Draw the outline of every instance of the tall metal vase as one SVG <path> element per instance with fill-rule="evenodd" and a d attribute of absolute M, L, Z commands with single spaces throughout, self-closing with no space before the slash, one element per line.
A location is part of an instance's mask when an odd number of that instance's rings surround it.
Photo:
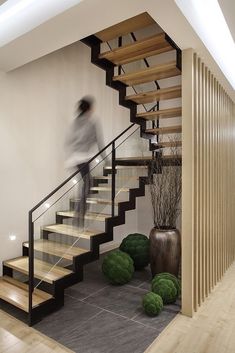
<path fill-rule="evenodd" d="M 176 229 L 159 229 L 153 228 L 150 233 L 149 240 L 150 238 L 150 260 L 152 276 L 154 276 L 159 273 L 168 272 L 178 277 L 181 255 L 181 239 L 180 232 Z"/>

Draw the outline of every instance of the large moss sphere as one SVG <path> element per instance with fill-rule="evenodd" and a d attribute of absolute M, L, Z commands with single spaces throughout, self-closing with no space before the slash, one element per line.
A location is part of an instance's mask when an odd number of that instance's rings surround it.
<path fill-rule="evenodd" d="M 134 268 L 133 261 L 129 255 L 121 251 L 117 250 L 112 252 L 105 256 L 102 266 L 102 270 L 107 279 L 113 284 L 123 284 L 128 283 L 131 279 L 133 275 L 134 271 Z"/>
<path fill-rule="evenodd" d="M 155 275 L 154 280 L 156 281 L 162 279 L 166 279 L 171 280 L 174 284 L 177 290 L 177 296 L 179 296 L 181 292 L 181 283 L 179 279 L 175 276 L 172 274 L 165 272 L 163 273 L 162 273 Z"/>
<path fill-rule="evenodd" d="M 171 280 L 167 279 L 155 279 L 155 277 L 152 281 L 152 291 L 157 294 L 161 296 L 162 299 L 164 304 L 170 304 L 175 302 L 177 298 L 177 290 L 174 284 Z"/>
<path fill-rule="evenodd" d="M 148 292 L 150 293 L 145 294 L 143 298 L 143 302 L 142 302 L 144 310 L 148 316 L 157 316 L 162 311 L 163 307 L 163 301 L 161 297 L 159 295 L 152 292 Z"/>
<path fill-rule="evenodd" d="M 130 255 L 134 262 L 134 266 L 136 270 L 140 270 L 147 266 L 149 263 L 149 241 L 148 237 L 142 234 L 134 233 L 135 234 L 130 234 L 125 238 L 123 240 L 120 246 L 120 250 L 125 252 Z"/>

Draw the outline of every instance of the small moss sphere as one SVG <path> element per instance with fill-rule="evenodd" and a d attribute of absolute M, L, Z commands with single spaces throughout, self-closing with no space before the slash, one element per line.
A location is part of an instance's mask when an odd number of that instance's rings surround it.
<path fill-rule="evenodd" d="M 142 234 L 136 233 L 132 233 L 134 234 L 130 234 L 125 238 L 124 238 L 120 246 L 120 250 L 125 252 L 130 255 L 134 262 L 134 266 L 136 270 L 141 270 L 149 264 L 149 251 L 150 245 L 148 237 Z"/>
<path fill-rule="evenodd" d="M 175 276 L 172 274 L 165 272 L 163 273 L 162 273 L 155 275 L 154 280 L 156 281 L 162 279 L 166 279 L 171 280 L 174 284 L 177 290 L 177 295 L 178 297 L 181 293 L 181 283 L 179 279 Z"/>
<path fill-rule="evenodd" d="M 170 304 L 175 302 L 177 298 L 177 290 L 174 284 L 171 280 L 167 279 L 155 279 L 155 277 L 152 281 L 152 291 L 157 294 L 161 296 L 162 299 L 164 304 Z"/>
<path fill-rule="evenodd" d="M 133 261 L 129 255 L 119 250 L 116 250 L 106 255 L 103 261 L 102 268 L 103 273 L 108 280 L 113 284 L 124 284 L 129 282 L 132 278 L 134 272 L 134 268 Z"/>
<path fill-rule="evenodd" d="M 157 316 L 162 311 L 163 307 L 163 301 L 161 297 L 159 295 L 152 292 L 150 292 L 144 295 L 142 304 L 144 309 L 145 313 L 150 316 Z"/>

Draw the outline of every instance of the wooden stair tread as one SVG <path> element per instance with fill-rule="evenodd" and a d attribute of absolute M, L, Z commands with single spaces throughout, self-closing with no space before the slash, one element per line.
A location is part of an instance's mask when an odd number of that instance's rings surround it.
<path fill-rule="evenodd" d="M 92 187 L 91 190 L 94 191 L 109 192 L 111 192 L 112 188 L 111 190 L 111 187 Z M 122 192 L 129 192 L 129 188 L 123 187 L 119 189 L 117 189 L 117 191 Z"/>
<path fill-rule="evenodd" d="M 176 76 L 181 74 L 180 70 L 177 68 L 176 63 L 175 61 L 172 61 L 165 64 L 160 64 L 147 68 L 129 73 L 118 75 L 113 77 L 113 80 L 122 82 L 125 84 L 130 86 L 153 81 L 171 77 Z"/>
<path fill-rule="evenodd" d="M 73 273 L 73 272 L 69 270 L 62 267 L 56 266 L 52 264 L 36 259 L 34 259 L 34 277 L 44 281 L 51 284 L 55 281 Z M 4 261 L 4 265 L 24 274 L 28 275 L 29 265 L 29 258 L 25 256 L 21 257 L 20 257 L 10 260 Z"/>
<path fill-rule="evenodd" d="M 52 255 L 69 260 L 72 260 L 74 256 L 75 257 L 88 252 L 90 251 L 88 250 L 77 247 L 73 246 L 66 245 L 68 244 L 59 243 L 44 239 L 39 239 L 34 241 L 34 250 Z M 29 243 L 26 241 L 23 245 L 26 247 L 29 247 Z"/>
<path fill-rule="evenodd" d="M 105 204 L 110 205 L 112 204 L 112 200 L 111 199 L 107 199 L 93 198 L 87 198 L 87 203 L 92 204 Z M 72 199 L 69 201 L 74 202 L 78 202 L 81 200 L 79 199 Z M 121 202 L 123 201 L 115 201 L 114 203 L 116 206 Z"/>
<path fill-rule="evenodd" d="M 150 129 L 146 129 L 145 131 L 146 133 L 157 134 L 166 134 L 177 133 L 181 133 L 182 131 L 182 126 L 180 125 L 176 126 L 172 126 L 156 128 Z"/>
<path fill-rule="evenodd" d="M 179 84 L 178 86 L 170 87 L 156 90 L 128 96 L 125 97 L 125 100 L 130 100 L 135 102 L 138 104 L 144 104 L 162 100 L 177 98 L 181 97 L 181 87 Z"/>
<path fill-rule="evenodd" d="M 128 179 L 132 178 L 130 179 L 134 179 L 138 180 L 138 176 L 116 176 L 115 180 L 124 180 Z M 112 180 L 112 176 L 95 176 L 97 177 L 93 177 L 92 179 L 99 180 Z"/>
<path fill-rule="evenodd" d="M 111 217 L 111 215 L 109 214 L 98 213 L 92 212 L 87 212 L 85 215 L 85 219 L 88 220 L 92 220 L 104 222 L 106 219 Z M 73 211 L 65 211 L 57 212 L 57 215 L 70 218 L 75 218 L 80 217 L 80 214 L 72 210 Z"/>
<path fill-rule="evenodd" d="M 140 169 L 144 169 L 148 168 L 146 166 L 138 165 L 134 166 L 128 165 L 126 166 L 115 166 L 115 169 L 119 170 L 126 169 L 131 169 L 136 168 Z M 112 168 L 111 166 L 107 166 L 103 169 L 106 169 L 111 170 Z"/>
<path fill-rule="evenodd" d="M 131 32 L 133 32 L 137 30 L 151 25 L 155 23 L 155 22 L 150 15 L 146 12 L 143 13 L 138 15 L 114 25 L 96 33 L 95 36 L 97 37 L 104 42 L 108 41 L 117 37 L 125 35 Z"/>
<path fill-rule="evenodd" d="M 165 148 L 169 147 L 167 148 L 174 147 L 181 147 L 182 145 L 182 141 L 161 141 L 156 144 L 155 145 L 161 148 Z"/>
<path fill-rule="evenodd" d="M 26 312 L 28 312 L 28 285 L 7 276 L 2 276 L 4 277 L 0 277 L 0 298 Z M 34 289 L 32 297 L 32 303 L 34 308 L 40 305 L 53 298 L 51 295 L 38 289 Z"/>
<path fill-rule="evenodd" d="M 180 117 L 182 113 L 182 108 L 180 107 L 176 107 L 178 108 L 171 108 L 155 111 L 140 113 L 136 115 L 136 117 L 145 118 L 143 119 L 152 120 L 168 118 Z"/>
<path fill-rule="evenodd" d="M 134 156 L 132 157 L 127 157 L 117 158 L 117 161 L 123 161 L 138 160 L 145 161 L 145 160 L 147 161 L 152 159 L 152 156 Z"/>
<path fill-rule="evenodd" d="M 161 33 L 156 35 L 142 39 L 130 44 L 128 44 L 116 49 L 102 53 L 99 56 L 100 59 L 104 59 L 108 60 L 117 65 L 121 65 L 125 64 L 145 58 L 162 53 L 173 50 L 172 46 L 166 41 L 165 37 L 165 33 Z"/>
<path fill-rule="evenodd" d="M 102 231 L 98 230 L 82 230 L 79 228 L 74 226 L 63 224 L 53 224 L 55 225 L 50 225 L 43 227 L 43 230 L 53 233 L 56 233 L 85 239 L 89 239 L 93 236 L 95 236 L 103 233 Z M 75 212 L 71 211 L 66 211 L 68 212 L 57 212 L 63 216 L 64 215 L 67 217 L 74 217 Z"/>

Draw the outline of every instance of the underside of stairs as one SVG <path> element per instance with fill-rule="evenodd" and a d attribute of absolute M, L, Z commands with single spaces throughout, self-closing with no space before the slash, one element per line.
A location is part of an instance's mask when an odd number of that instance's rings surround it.
<path fill-rule="evenodd" d="M 40 225 L 40 236 L 30 241 L 24 241 L 22 249 L 22 256 L 3 262 L 3 275 L 0 280 L 0 296 L 1 306 L 10 312 L 14 309 L 18 316 L 32 325 L 44 316 L 64 305 L 64 290 L 68 287 L 83 280 L 83 268 L 86 264 L 99 258 L 100 245 L 113 240 L 113 230 L 116 226 L 125 224 L 126 211 L 135 209 L 137 197 L 145 195 L 145 186 L 148 182 L 149 170 L 152 163 L 161 163 L 161 166 L 177 165 L 181 164 L 181 124 L 172 122 L 172 120 L 181 118 L 181 106 L 167 106 L 166 103 L 181 97 L 181 84 L 171 84 L 169 79 L 181 76 L 181 51 L 163 30 L 159 34 L 159 28 L 148 14 L 144 13 L 83 39 L 82 42 L 91 47 L 91 62 L 106 71 L 106 84 L 119 92 L 119 104 L 130 110 L 130 122 L 139 126 L 139 137 L 149 140 L 148 151 L 144 156 L 134 154 L 117 158 L 113 153 L 113 165 L 105 165 L 102 173 L 93 176 L 93 185 L 89 196 L 86 202 L 92 209 L 86 212 L 85 219 L 88 225 L 82 230 L 75 222 L 80 218 L 75 209 L 78 198 L 69 198 L 67 208 L 57 209 L 51 217 L 54 221 Z M 123 186 L 119 188 L 118 195 L 115 199 L 109 196 L 115 194 L 114 175 L 116 181 L 124 179 L 122 172 L 129 169 L 133 170 L 132 179 L 136 185 L 127 186 L 123 181 Z M 173 51 L 176 59 L 158 63 L 158 58 L 162 55 L 167 55 Z M 151 29 L 153 33 L 137 40 L 136 32 Z M 38 208 L 36 207 L 30 211 L 29 234 L 34 235 L 32 214 Z M 139 69 L 130 69 L 131 65 L 139 61 Z M 131 43 L 121 43 L 127 38 L 131 39 Z M 89 248 L 83 247 L 84 242 L 89 242 Z M 112 49 L 110 43 L 116 42 L 116 46 Z M 40 206 L 47 201 L 49 197 L 41 201 Z M 172 154 L 172 149 L 177 150 L 177 154 Z M 33 273 L 33 284 L 29 281 Z M 147 108 L 146 105 L 152 104 L 153 108 Z M 150 57 L 153 64 L 148 63 Z M 161 107 L 161 100 L 165 105 Z M 155 63 L 152 58 L 157 58 Z"/>

